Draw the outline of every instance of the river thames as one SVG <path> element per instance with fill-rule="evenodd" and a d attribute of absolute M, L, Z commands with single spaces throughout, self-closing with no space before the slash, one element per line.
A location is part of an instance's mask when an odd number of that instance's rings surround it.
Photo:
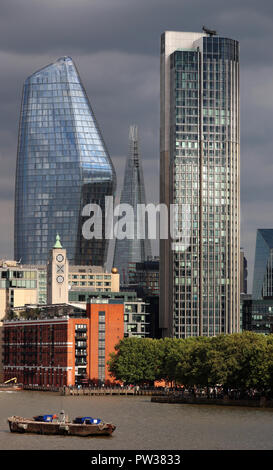
<path fill-rule="evenodd" d="M 26 391 L 12 392 L 0 391 L 0 450 L 136 450 L 140 449 L 149 450 L 273 450 L 273 409 L 263 409 L 236 407 L 151 403 L 149 396 L 86 396 L 64 397 L 54 393 L 46 392 L 34 392 Z M 91 437 L 87 438 L 62 436 L 43 436 L 31 434 L 22 434 L 10 433 L 7 421 L 8 416 L 16 415 L 31 417 L 38 414 L 57 413 L 63 409 L 72 418 L 79 416 L 89 416 L 96 417 L 115 423 L 117 428 L 111 437 Z"/>

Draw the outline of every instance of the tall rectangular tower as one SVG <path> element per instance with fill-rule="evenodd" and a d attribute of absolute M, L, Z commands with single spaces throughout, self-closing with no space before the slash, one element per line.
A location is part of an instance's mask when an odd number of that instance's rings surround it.
<path fill-rule="evenodd" d="M 161 35 L 161 72 L 160 163 L 160 202 L 176 209 L 173 223 L 180 234 L 177 239 L 160 240 L 160 325 L 164 336 L 186 337 L 203 335 L 208 336 L 239 331 L 239 313 L 240 203 L 239 198 L 240 186 L 239 73 L 239 45 L 237 41 L 217 36 L 214 32 L 193 33 L 167 31 Z"/>

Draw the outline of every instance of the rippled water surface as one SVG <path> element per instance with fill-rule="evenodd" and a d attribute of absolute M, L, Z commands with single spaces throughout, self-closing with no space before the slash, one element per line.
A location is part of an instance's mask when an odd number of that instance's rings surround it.
<path fill-rule="evenodd" d="M 164 404 L 151 403 L 150 397 L 111 396 L 97 397 L 65 397 L 46 392 L 31 392 L 27 391 L 9 392 L 1 391 L 0 396 L 0 449 L 64 450 L 69 449 L 81 450 L 126 449 L 134 450 L 141 449 L 164 449 L 168 450 L 207 449 L 273 449 L 273 410 L 231 407 L 196 405 Z M 83 415 L 98 417 L 116 424 L 117 428 L 111 437 L 92 437 L 86 438 L 62 436 L 46 436 L 10 433 L 7 422 L 7 417 L 14 415 L 31 417 L 37 414 L 58 413 L 62 408 L 72 418 Z"/>

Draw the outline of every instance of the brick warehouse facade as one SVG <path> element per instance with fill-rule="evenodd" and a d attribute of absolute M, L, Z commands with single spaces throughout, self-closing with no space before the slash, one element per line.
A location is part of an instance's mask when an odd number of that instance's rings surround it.
<path fill-rule="evenodd" d="M 113 382 L 114 378 L 109 375 L 107 364 L 110 353 L 114 351 L 114 347 L 124 335 L 124 305 L 111 300 L 103 303 L 94 300 L 87 304 L 86 317 L 63 316 L 59 318 L 50 318 L 30 320 L 4 321 L 4 381 L 16 376 L 19 383 L 43 386 L 51 386 L 58 387 L 80 383 L 83 377 L 92 381 Z"/>

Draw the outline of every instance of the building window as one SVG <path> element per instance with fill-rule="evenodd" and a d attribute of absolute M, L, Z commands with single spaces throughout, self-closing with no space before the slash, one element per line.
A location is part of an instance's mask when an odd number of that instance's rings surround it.
<path fill-rule="evenodd" d="M 104 382 L 105 378 L 105 311 L 99 311 L 99 315 L 98 334 L 99 338 L 98 343 L 98 377 L 100 381 Z"/>

